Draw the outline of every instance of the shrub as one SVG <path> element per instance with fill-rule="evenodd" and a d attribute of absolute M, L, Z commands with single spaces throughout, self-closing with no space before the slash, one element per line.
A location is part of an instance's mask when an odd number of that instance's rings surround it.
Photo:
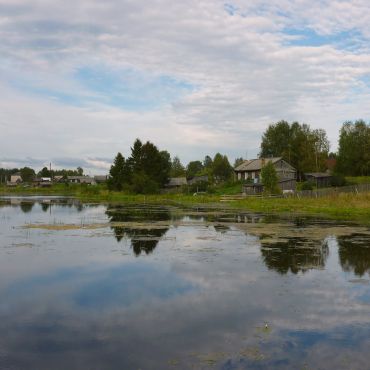
<path fill-rule="evenodd" d="M 306 181 L 301 184 L 301 190 L 313 190 L 315 186 L 315 185 L 312 181 Z"/>

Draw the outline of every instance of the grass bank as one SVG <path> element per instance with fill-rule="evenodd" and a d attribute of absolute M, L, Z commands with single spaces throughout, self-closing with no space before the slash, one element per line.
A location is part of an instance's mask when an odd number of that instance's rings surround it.
<path fill-rule="evenodd" d="M 203 205 L 216 206 L 220 208 L 231 208 L 241 210 L 273 214 L 292 214 L 318 216 L 341 220 L 349 220 L 370 223 L 370 193 L 350 194 L 342 193 L 320 198 L 253 198 L 253 197 L 240 200 L 220 203 L 220 194 L 200 194 L 196 196 L 183 194 L 134 195 L 108 191 L 104 186 L 98 186 L 90 187 L 77 185 L 71 186 L 67 186 L 63 185 L 56 185 L 50 188 L 0 188 L 0 195 L 54 195 L 73 196 L 84 202 L 129 203 L 148 203 L 181 205 L 186 206 Z"/>

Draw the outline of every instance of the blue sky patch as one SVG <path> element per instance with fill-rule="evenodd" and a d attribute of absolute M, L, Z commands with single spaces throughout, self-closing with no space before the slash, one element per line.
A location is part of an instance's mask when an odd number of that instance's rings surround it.
<path fill-rule="evenodd" d="M 296 28 L 284 28 L 283 33 L 290 36 L 294 36 L 294 38 L 286 41 L 286 44 L 296 46 L 316 46 L 333 45 L 340 49 L 349 49 L 353 50 L 360 47 L 361 42 L 362 38 L 360 33 L 355 30 L 345 31 L 340 32 L 333 34 L 327 35 L 323 35 L 319 34 L 312 29 L 308 28 L 304 28 L 300 29 Z M 353 42 L 355 38 L 358 42 Z"/>
<path fill-rule="evenodd" d="M 92 94 L 94 100 L 101 103 L 134 111 L 142 111 L 153 110 L 176 101 L 184 95 L 191 92 L 194 87 L 188 83 L 165 75 L 155 76 L 132 69 L 116 70 L 103 68 L 83 67 L 76 71 L 74 78 L 86 89 Z"/>
<path fill-rule="evenodd" d="M 185 95 L 193 91 L 196 87 L 185 81 L 179 80 L 167 75 L 154 75 L 136 70 L 132 69 L 127 69 L 117 70 L 101 67 L 80 67 L 69 77 L 75 87 L 73 92 L 65 89 L 60 91 L 40 85 L 37 81 L 32 81 L 32 79 L 14 79 L 9 82 L 12 87 L 25 93 L 57 101 L 64 104 L 79 107 L 93 105 L 107 105 L 131 111 L 149 111 L 158 109 L 164 106 L 175 102 Z"/>

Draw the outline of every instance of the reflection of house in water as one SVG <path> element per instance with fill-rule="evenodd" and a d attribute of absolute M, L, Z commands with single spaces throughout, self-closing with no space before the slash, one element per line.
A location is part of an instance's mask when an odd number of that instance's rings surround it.
<path fill-rule="evenodd" d="M 352 272 L 356 275 L 363 276 L 366 272 L 370 274 L 370 236 L 361 234 L 354 234 L 347 236 L 338 236 L 337 239 L 339 247 L 338 254 L 339 252 L 339 259 L 343 270 L 347 272 Z"/>
<path fill-rule="evenodd" d="M 113 229 L 115 236 L 118 242 L 122 240 L 125 237 L 131 239 L 131 246 L 135 255 L 138 256 L 143 252 L 147 254 L 151 253 L 156 247 L 159 241 L 165 234 L 168 230 L 168 227 L 151 225 L 155 221 L 164 221 L 170 219 L 170 212 L 166 209 L 162 207 L 121 207 L 108 207 L 106 213 L 111 223 L 111 229 Z M 125 226 L 124 223 L 128 223 L 131 222 L 131 226 Z M 132 222 L 137 222 L 137 226 L 132 226 Z"/>
<path fill-rule="evenodd" d="M 290 271 L 295 274 L 299 272 L 305 272 L 311 269 L 321 269 L 325 267 L 325 263 L 329 253 L 329 249 L 327 243 L 321 245 L 317 245 L 312 241 L 302 238 L 290 238 L 287 242 L 283 241 L 271 243 L 272 242 L 265 243 L 261 239 L 261 251 L 264 262 L 269 269 L 273 269 L 281 274 L 285 274 Z"/>

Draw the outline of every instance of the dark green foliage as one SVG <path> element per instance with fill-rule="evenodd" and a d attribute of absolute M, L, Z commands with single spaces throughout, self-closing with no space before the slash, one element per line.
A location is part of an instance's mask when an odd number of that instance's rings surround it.
<path fill-rule="evenodd" d="M 225 181 L 231 178 L 233 174 L 233 169 L 230 164 L 226 155 L 222 155 L 218 152 L 213 159 L 212 171 L 213 177 L 214 177 L 216 181 Z"/>
<path fill-rule="evenodd" d="M 198 182 L 188 186 L 188 192 L 191 193 L 201 192 L 205 192 L 207 191 L 209 186 L 209 182 L 205 181 L 200 181 Z"/>
<path fill-rule="evenodd" d="M 203 167 L 206 169 L 210 170 L 212 169 L 213 161 L 211 157 L 207 155 L 206 155 L 203 162 Z"/>
<path fill-rule="evenodd" d="M 272 162 L 269 162 L 262 168 L 261 173 L 261 177 L 262 183 L 264 186 L 264 191 L 267 193 L 272 194 L 276 194 L 280 192 L 278 185 L 278 179 L 276 171 L 274 166 Z"/>
<path fill-rule="evenodd" d="M 335 174 L 331 179 L 331 186 L 339 187 L 344 186 L 347 184 L 346 180 L 344 176 L 340 174 Z"/>
<path fill-rule="evenodd" d="M 129 171 L 128 166 L 124 158 L 121 153 L 118 153 L 114 160 L 114 162 L 110 170 L 110 177 L 108 181 L 108 185 L 109 189 L 121 191 L 123 189 L 124 183 L 128 181 L 129 179 Z"/>
<path fill-rule="evenodd" d="M 34 179 L 36 175 L 34 170 L 33 169 L 28 167 L 23 167 L 25 168 L 20 169 L 20 173 L 23 181 L 26 182 L 30 182 Z"/>
<path fill-rule="evenodd" d="M 191 161 L 187 166 L 186 171 L 186 175 L 187 179 L 191 179 L 198 175 L 201 175 L 203 169 L 204 169 L 203 165 L 201 161 Z"/>
<path fill-rule="evenodd" d="M 18 172 L 19 172 L 19 170 L 18 168 L 10 169 L 0 168 L 0 183 L 5 183 L 10 180 L 10 176 Z"/>
<path fill-rule="evenodd" d="M 131 155 L 126 161 L 122 155 L 118 153 L 112 166 L 110 173 L 111 177 L 108 183 L 109 188 L 120 191 L 123 190 L 131 190 L 136 193 L 140 193 L 145 194 L 158 192 L 168 181 L 171 168 L 171 163 L 170 154 L 166 151 L 159 151 L 157 147 L 152 143 L 148 141 L 144 144 L 137 138 L 131 150 Z"/>
<path fill-rule="evenodd" d="M 326 161 L 328 157 L 329 149 L 329 142 L 326 136 L 326 132 L 323 129 L 313 130 L 308 125 L 295 122 L 291 124 L 285 121 L 280 121 L 275 124 L 269 126 L 262 137 L 260 157 L 281 157 L 297 169 L 298 174 L 300 178 L 306 172 L 318 172 L 326 170 Z"/>
<path fill-rule="evenodd" d="M 77 175 L 79 176 L 83 176 L 83 172 L 84 172 L 82 167 L 77 167 Z"/>
<path fill-rule="evenodd" d="M 47 167 L 43 167 L 41 171 L 38 174 L 39 177 L 51 177 L 51 173 L 49 169 Z"/>
<path fill-rule="evenodd" d="M 315 183 L 312 181 L 307 181 L 303 182 L 301 186 L 301 190 L 305 191 L 309 190 L 313 190 L 315 186 Z"/>
<path fill-rule="evenodd" d="M 238 167 L 238 166 L 244 162 L 244 160 L 241 156 L 240 158 L 236 158 L 234 164 L 234 168 Z"/>
<path fill-rule="evenodd" d="M 350 121 L 344 123 L 340 131 L 339 147 L 335 171 L 344 175 L 351 176 L 363 176 L 370 175 L 370 124 L 366 124 L 363 120 L 359 120 L 354 123 Z"/>
<path fill-rule="evenodd" d="M 158 192 L 159 190 L 159 184 L 143 172 L 137 172 L 139 173 L 134 173 L 132 177 L 132 189 L 135 193 L 142 194 L 153 194 Z"/>
<path fill-rule="evenodd" d="M 132 148 L 131 149 L 131 155 L 128 161 L 131 173 L 136 173 L 140 171 L 141 170 L 142 150 L 142 142 L 138 139 L 136 139 Z"/>
<path fill-rule="evenodd" d="M 170 178 L 171 177 L 181 177 L 186 175 L 185 169 L 180 160 L 178 156 L 175 156 L 172 161 L 171 164 Z"/>

